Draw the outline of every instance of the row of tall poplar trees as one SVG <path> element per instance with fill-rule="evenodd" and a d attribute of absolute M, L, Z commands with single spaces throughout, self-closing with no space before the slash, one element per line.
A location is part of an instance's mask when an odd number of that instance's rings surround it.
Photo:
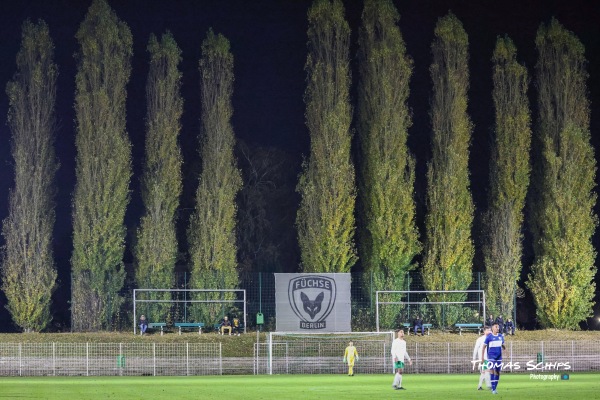
<path fill-rule="evenodd" d="M 359 257 L 376 290 L 403 288 L 406 272 L 417 268 L 416 257 L 422 255 L 422 279 L 429 290 L 465 290 L 471 282 L 474 246 L 471 234 L 475 210 L 471 196 L 468 166 L 472 124 L 468 115 L 468 37 L 457 17 L 451 14 L 439 19 L 435 29 L 430 70 L 433 86 L 431 102 L 432 158 L 428 163 L 426 231 L 421 241 L 416 225 L 415 159 L 406 146 L 411 119 L 407 103 L 412 66 L 398 25 L 399 15 L 391 0 L 365 0 L 358 50 L 357 135 L 358 152 L 356 173 L 351 157 L 353 108 L 351 99 L 350 32 L 341 0 L 315 0 L 309 11 L 306 104 L 306 121 L 312 144 L 297 187 L 302 199 L 296 218 L 303 271 L 310 272 L 349 272 Z M 530 225 L 533 231 L 535 260 L 527 284 L 534 295 L 539 321 L 546 327 L 574 328 L 591 313 L 595 251 L 590 241 L 596 227 L 594 182 L 596 165 L 590 139 L 584 48 L 576 37 L 554 20 L 540 27 L 536 40 L 539 57 L 535 70 L 539 112 L 533 136 L 527 93 L 530 83 L 526 68 L 517 61 L 517 49 L 507 36 L 498 39 L 493 55 L 495 122 L 488 207 L 483 216 L 486 233 L 483 247 L 487 276 L 487 294 L 492 312 L 510 315 L 521 269 L 526 194 L 531 193 Z M 110 329 L 122 303 L 119 293 L 124 283 L 125 214 L 131 177 L 131 146 L 125 127 L 126 86 L 131 72 L 132 40 L 130 31 L 104 0 L 94 0 L 77 34 L 79 44 L 75 102 L 77 135 L 77 181 L 73 199 L 74 249 L 72 257 L 72 325 L 74 330 Z M 41 331 L 51 322 L 50 305 L 56 278 L 51 242 L 54 219 L 54 181 L 58 165 L 53 147 L 55 137 L 54 112 L 57 67 L 53 62 L 53 46 L 46 24 L 25 22 L 15 77 L 7 86 L 16 186 L 11 190 L 9 215 L 3 225 L 2 287 L 14 322 L 25 331 Z M 232 124 L 233 58 L 227 38 L 209 31 L 204 41 L 200 63 L 201 111 L 200 154 L 203 165 L 188 234 L 193 288 L 234 288 L 239 284 L 235 239 L 236 216 L 235 197 L 243 185 L 233 152 L 235 140 Z M 173 288 L 177 254 L 176 217 L 181 191 L 181 152 L 178 145 L 182 108 L 180 63 L 182 54 L 171 33 L 149 39 L 150 69 L 147 82 L 146 150 L 141 190 L 145 208 L 135 242 L 135 280 L 140 288 Z"/>
<path fill-rule="evenodd" d="M 316 0 L 309 14 L 309 52 L 307 64 L 306 117 L 311 136 L 311 150 L 298 186 L 303 199 L 298 216 L 298 232 L 304 271 L 348 272 L 359 255 L 366 272 L 373 277 L 373 290 L 401 289 L 406 272 L 416 267 L 415 258 L 421 253 L 423 283 L 428 290 L 466 290 L 472 281 L 474 249 L 472 230 L 475 210 L 471 194 L 468 161 L 473 125 L 467 113 L 469 80 L 468 37 L 459 19 L 451 13 L 439 20 L 435 28 L 430 71 L 433 87 L 431 102 L 432 156 L 427 169 L 427 208 L 425 236 L 421 243 L 416 229 L 414 191 L 414 159 L 407 147 L 407 132 L 411 122 L 407 102 L 412 63 L 406 52 L 398 25 L 399 15 L 390 0 L 365 0 L 363 23 L 359 33 L 357 123 L 359 153 L 357 170 L 358 202 L 355 206 L 354 173 L 350 155 L 351 113 L 349 63 L 349 30 L 341 0 Z M 529 80 L 526 68 L 518 63 L 516 47 L 508 37 L 499 37 L 493 55 L 495 122 L 491 164 L 488 208 L 484 213 L 485 237 L 483 249 L 487 274 L 486 288 L 491 313 L 512 315 L 522 264 L 524 213 L 527 192 L 531 193 L 530 225 L 533 233 L 535 261 L 527 283 L 536 301 L 538 321 L 544 326 L 577 329 L 580 322 L 591 315 L 594 295 L 595 253 L 591 240 L 596 227 L 594 182 L 596 165 L 590 139 L 584 49 L 579 40 L 554 20 L 539 28 L 535 42 L 540 56 L 536 67 L 539 113 L 536 125 L 536 149 L 530 162 L 531 114 L 527 95 Z M 461 301 L 465 295 L 444 295 L 431 300 Z M 357 226 L 359 241 L 357 252 L 353 233 Z M 529 188 L 532 165 L 534 184 Z M 358 222 L 353 219 L 358 206 Z"/>
<path fill-rule="evenodd" d="M 73 196 L 72 315 L 72 329 L 78 331 L 112 329 L 123 300 L 120 294 L 125 278 L 123 259 L 126 229 L 124 218 L 130 195 L 131 165 L 131 146 L 125 126 L 126 87 L 131 71 L 132 37 L 128 26 L 118 18 L 105 0 L 94 0 L 76 36 L 79 44 L 75 102 L 77 135 L 76 186 Z M 53 62 L 53 45 L 46 24 L 27 22 L 23 26 L 22 47 L 17 57 L 17 73 L 7 89 L 10 100 L 9 120 L 13 137 L 13 155 L 16 167 L 15 188 L 11 191 L 9 217 L 4 221 L 3 234 L 6 240 L 2 263 L 2 286 L 14 322 L 25 331 L 41 331 L 51 322 L 50 305 L 56 278 L 51 242 L 54 219 L 54 180 L 58 166 L 53 147 L 55 138 L 54 111 L 57 67 Z M 216 288 L 215 275 L 226 276 L 225 287 L 237 287 L 235 235 L 235 197 L 242 184 L 233 154 L 235 140 L 230 121 L 232 113 L 233 59 L 227 39 L 210 31 L 202 45 L 202 57 L 200 61 L 202 130 L 200 136 L 203 168 L 197 193 L 196 211 L 190 223 L 189 236 L 194 288 Z M 147 83 L 146 151 L 142 182 L 142 195 L 145 209 L 135 240 L 135 279 L 138 286 L 146 288 L 173 288 L 178 248 L 176 236 L 176 214 L 182 189 L 181 168 L 182 158 L 178 140 L 183 103 L 180 93 L 181 75 L 179 68 L 181 53 L 172 35 L 167 32 L 159 39 L 152 35 L 149 40 L 150 68 Z M 164 313 L 169 305 L 157 307 L 156 313 Z"/>

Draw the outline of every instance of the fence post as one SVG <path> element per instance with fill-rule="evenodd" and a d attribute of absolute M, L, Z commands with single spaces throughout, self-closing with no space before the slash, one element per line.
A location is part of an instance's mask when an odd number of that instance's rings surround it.
<path fill-rule="evenodd" d="M 272 365 L 273 361 L 273 357 L 272 354 L 273 350 L 272 341 L 272 332 L 269 332 L 268 352 L 269 360 L 269 375 L 272 375 L 273 371 Z"/>
<path fill-rule="evenodd" d="M 573 371 L 575 366 L 574 353 L 574 342 L 572 339 L 571 354 L 572 352 L 571 356 L 571 360 Z"/>
<path fill-rule="evenodd" d="M 189 342 L 187 342 L 186 345 L 186 376 L 188 376 L 190 375 L 189 370 Z"/>
<path fill-rule="evenodd" d="M 448 369 L 447 373 L 450 374 L 450 344 L 448 341 L 447 345 L 448 351 L 448 366 L 447 364 Z"/>
<path fill-rule="evenodd" d="M 156 344 L 154 341 L 153 346 L 153 376 L 156 376 Z"/>
<path fill-rule="evenodd" d="M 222 357 L 222 342 L 219 342 L 219 356 L 220 370 L 220 374 L 223 375 Z"/>
<path fill-rule="evenodd" d="M 86 342 L 86 376 L 89 376 L 89 342 Z"/>
<path fill-rule="evenodd" d="M 513 357 L 513 343 L 511 340 L 510 345 L 510 367 L 512 373 Z"/>
<path fill-rule="evenodd" d="M 418 375 L 419 371 L 419 366 L 418 349 L 418 342 L 416 342 L 415 345 L 415 366 L 416 372 Z"/>
<path fill-rule="evenodd" d="M 52 343 L 53 357 L 53 376 L 56 376 L 56 343 L 54 342 Z"/>

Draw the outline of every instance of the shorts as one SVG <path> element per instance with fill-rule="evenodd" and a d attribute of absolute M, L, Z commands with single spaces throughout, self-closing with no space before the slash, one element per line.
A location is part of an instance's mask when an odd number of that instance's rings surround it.
<path fill-rule="evenodd" d="M 488 370 L 488 360 L 483 360 L 482 366 L 482 370 L 484 371 Z"/>
<path fill-rule="evenodd" d="M 394 369 L 403 369 L 404 367 L 404 362 L 402 361 L 397 361 L 395 362 L 394 363 Z"/>

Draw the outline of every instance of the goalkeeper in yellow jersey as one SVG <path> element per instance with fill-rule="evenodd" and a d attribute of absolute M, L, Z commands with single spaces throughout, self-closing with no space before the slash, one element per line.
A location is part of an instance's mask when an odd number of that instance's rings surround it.
<path fill-rule="evenodd" d="M 354 346 L 352 341 L 350 341 L 348 346 L 346 347 L 344 355 L 343 362 L 347 362 L 348 364 L 348 376 L 353 376 L 353 369 L 355 361 L 358 361 L 359 357 L 356 348 Z"/>

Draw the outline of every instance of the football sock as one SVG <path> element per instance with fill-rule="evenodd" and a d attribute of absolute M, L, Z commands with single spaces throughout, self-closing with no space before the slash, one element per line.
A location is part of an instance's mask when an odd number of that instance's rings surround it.
<path fill-rule="evenodd" d="M 496 390 L 497 385 L 499 376 L 494 373 L 492 373 L 491 376 L 491 380 L 492 390 Z"/>
<path fill-rule="evenodd" d="M 399 376 L 398 383 L 398 387 L 402 387 L 402 374 L 398 374 Z"/>

